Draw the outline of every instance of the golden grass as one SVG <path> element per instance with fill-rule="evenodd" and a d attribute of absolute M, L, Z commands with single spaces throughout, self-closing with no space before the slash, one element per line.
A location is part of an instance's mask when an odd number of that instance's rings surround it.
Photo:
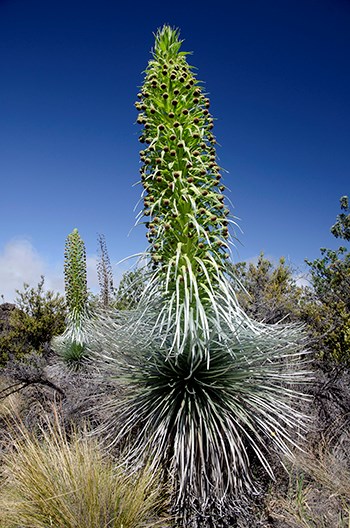
<path fill-rule="evenodd" d="M 114 461 L 106 456 L 99 446 L 96 440 L 76 431 L 71 434 L 69 439 L 57 420 L 53 426 L 48 424 L 41 432 L 39 439 L 21 426 L 19 432 L 12 434 L 12 448 L 4 457 L 3 475 L 4 481 L 0 487 L 0 528 L 134 528 L 157 525 L 156 514 L 160 510 L 162 499 L 158 480 L 146 469 L 130 476 L 120 469 L 116 469 Z"/>

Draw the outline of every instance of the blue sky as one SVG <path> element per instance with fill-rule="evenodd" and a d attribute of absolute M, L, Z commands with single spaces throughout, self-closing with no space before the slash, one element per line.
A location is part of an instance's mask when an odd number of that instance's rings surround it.
<path fill-rule="evenodd" d="M 317 258 L 321 246 L 337 247 L 328 230 L 337 216 L 340 195 L 350 194 L 350 29 L 350 2 L 346 0 L 234 0 L 207 4 L 179 0 L 175 2 L 140 2 L 94 1 L 0 0 L 0 179 L 1 183 L 0 290 L 8 301 L 24 280 L 34 284 L 44 272 L 49 287 L 61 288 L 64 243 L 67 235 L 77 226 L 86 244 L 92 288 L 95 282 L 94 269 L 98 233 L 105 234 L 112 263 L 146 248 L 145 229 L 141 226 L 132 230 L 140 186 L 133 187 L 139 173 L 137 113 L 133 105 L 153 43 L 153 32 L 165 23 L 180 27 L 185 51 L 194 51 L 189 61 L 198 68 L 198 74 L 210 95 L 220 162 L 227 171 L 225 182 L 243 233 L 233 257 L 234 261 L 252 259 L 262 251 L 275 260 L 284 255 L 295 268 L 302 269 L 304 258 Z M 125 263 L 116 273 L 117 278 L 126 267 Z"/>

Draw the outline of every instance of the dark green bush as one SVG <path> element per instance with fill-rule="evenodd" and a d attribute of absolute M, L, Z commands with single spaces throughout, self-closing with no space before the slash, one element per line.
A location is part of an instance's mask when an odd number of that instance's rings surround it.
<path fill-rule="evenodd" d="M 315 346 L 320 356 L 325 360 L 335 361 L 350 366 L 350 254 L 344 245 L 335 250 L 321 248 L 321 257 L 313 261 L 305 260 L 309 267 L 313 288 L 313 301 L 307 305 L 307 319 L 316 341 Z M 341 238 L 346 244 L 350 239 L 349 225 L 350 221 L 350 210 L 347 197 L 343 196 L 340 200 L 342 213 L 338 215 L 336 223 L 331 228 L 332 234 L 337 238 Z"/>
<path fill-rule="evenodd" d="M 22 290 L 17 290 L 17 297 L 15 301 L 15 308 L 11 311 L 7 322 L 0 335 L 0 366 L 4 366 L 10 357 L 20 358 L 33 352 L 42 353 L 47 349 L 53 336 L 63 332 L 65 326 L 66 308 L 63 296 L 50 290 L 44 291 L 44 279 L 43 275 L 36 287 L 31 287 L 25 283 Z"/>
<path fill-rule="evenodd" d="M 305 288 L 298 285 L 292 269 L 282 256 L 276 266 L 261 253 L 256 263 L 251 263 L 241 262 L 232 266 L 234 274 L 240 284 L 236 286 L 238 299 L 241 306 L 253 319 L 270 324 L 276 323 L 282 320 L 286 322 L 291 322 L 299 320 L 301 316 L 301 307 L 305 294 Z"/>

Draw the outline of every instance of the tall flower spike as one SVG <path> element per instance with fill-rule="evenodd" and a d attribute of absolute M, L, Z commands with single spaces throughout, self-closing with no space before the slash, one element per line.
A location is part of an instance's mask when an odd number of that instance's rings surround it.
<path fill-rule="evenodd" d="M 85 246 L 83 241 L 80 236 L 77 227 L 68 236 L 66 241 L 64 258 L 65 256 L 64 269 L 66 300 L 69 310 L 73 317 L 79 318 L 81 314 L 83 314 L 87 307 L 88 296 L 87 287 L 86 253 Z"/>
<path fill-rule="evenodd" d="M 68 313 L 66 330 L 63 334 L 54 338 L 52 342 L 52 347 L 71 368 L 78 368 L 83 360 L 86 356 L 86 345 L 91 340 L 89 323 L 90 317 L 88 306 L 87 274 L 86 263 L 86 252 L 84 243 L 79 234 L 76 228 L 68 235 L 65 246 L 64 260 L 64 271 L 66 302 L 68 307 Z"/>
<path fill-rule="evenodd" d="M 208 110 L 210 103 L 186 58 L 186 53 L 180 51 L 181 43 L 178 30 L 165 26 L 156 33 L 153 58 L 149 63 L 140 97 L 138 122 L 145 126 L 140 138 L 149 145 L 140 151 L 144 206 L 142 214 L 147 218 L 149 249 L 150 257 L 158 279 L 150 283 L 150 288 L 161 289 L 163 298 L 166 302 L 158 323 L 167 328 L 169 319 L 175 317 L 175 330 L 171 351 L 176 355 L 183 353 L 190 341 L 201 341 L 200 352 L 208 355 L 205 343 L 210 338 L 208 330 L 208 317 L 215 317 L 219 326 L 221 319 L 218 313 L 212 313 L 212 300 L 218 293 L 232 301 L 234 294 L 224 279 L 225 261 L 229 256 L 229 212 L 224 205 L 223 188 L 220 184 L 221 175 L 215 150 L 215 139 L 212 132 L 213 120 Z M 194 325 L 198 330 L 194 340 L 193 329 L 189 331 L 188 323 L 194 315 Z M 243 317 L 237 304 L 236 314 L 238 318 Z"/>
<path fill-rule="evenodd" d="M 104 308 L 108 308 L 111 304 L 114 293 L 113 278 L 113 274 L 109 256 L 107 248 L 106 240 L 104 235 L 98 235 L 99 253 L 99 259 L 97 264 L 97 268 L 98 280 L 100 288 L 100 295 L 101 303 Z"/>

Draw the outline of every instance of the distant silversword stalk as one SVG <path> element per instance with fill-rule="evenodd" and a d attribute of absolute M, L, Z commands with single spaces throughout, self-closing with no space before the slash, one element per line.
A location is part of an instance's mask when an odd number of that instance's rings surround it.
<path fill-rule="evenodd" d="M 86 310 L 88 298 L 87 285 L 86 252 L 84 243 L 80 236 L 77 227 L 68 236 L 66 241 L 64 257 L 64 271 L 66 302 L 67 302 L 68 308 L 73 317 L 78 317 Z"/>
<path fill-rule="evenodd" d="M 106 240 L 104 235 L 98 235 L 99 257 L 97 267 L 98 280 L 100 288 L 100 300 L 102 307 L 107 308 L 111 305 L 114 295 L 113 274 L 109 256 L 107 248 Z"/>
<path fill-rule="evenodd" d="M 90 339 L 90 331 L 88 323 L 90 318 L 88 306 L 87 274 L 86 263 L 86 254 L 85 245 L 76 228 L 68 235 L 65 246 L 64 260 L 64 272 L 66 301 L 68 309 L 67 326 L 65 331 L 62 335 L 55 338 L 52 343 L 53 349 L 59 353 L 67 364 L 74 368 L 78 368 L 86 355 L 86 346 Z"/>

